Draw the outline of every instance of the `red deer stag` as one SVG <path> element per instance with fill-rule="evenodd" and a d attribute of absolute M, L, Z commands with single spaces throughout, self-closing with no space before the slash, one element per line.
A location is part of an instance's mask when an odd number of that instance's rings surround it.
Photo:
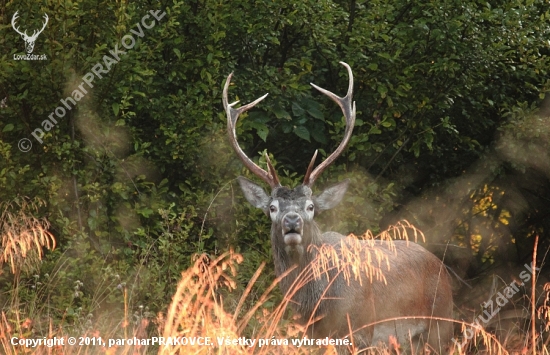
<path fill-rule="evenodd" d="M 237 178 L 246 198 L 252 205 L 263 210 L 272 220 L 271 241 L 276 275 L 286 274 L 280 282 L 281 289 L 307 326 L 307 334 L 313 338 L 343 338 L 350 335 L 355 349 L 361 349 L 383 342 L 387 344 L 392 335 L 404 348 L 414 347 L 415 352 L 426 346 L 439 353 L 443 352 L 452 335 L 452 323 L 437 319 L 452 317 L 452 293 L 450 280 L 444 265 L 438 258 L 416 243 L 405 241 L 359 240 L 333 232 L 321 232 L 314 218 L 319 212 L 333 208 L 341 201 L 347 189 L 349 181 L 345 180 L 325 190 L 317 196 L 312 195 L 312 186 L 321 173 L 343 152 L 350 138 L 354 126 L 356 111 L 354 101 L 352 104 L 353 76 L 350 66 L 342 62 L 349 74 L 349 88 L 346 96 L 342 98 L 311 83 L 311 85 L 337 103 L 342 109 L 346 122 L 346 127 L 343 139 L 335 151 L 313 170 L 316 154 L 315 152 L 301 185 L 292 189 L 281 185 L 274 168 L 266 155 L 268 169 L 264 170 L 254 163 L 243 151 L 237 142 L 235 126 L 240 114 L 248 110 L 265 98 L 267 94 L 251 103 L 236 109 L 228 101 L 228 90 L 232 74 L 227 77 L 223 92 L 223 104 L 227 114 L 227 129 L 231 145 L 246 167 L 271 187 L 271 195 L 267 194 L 262 187 L 243 177 Z M 373 261 L 372 255 L 383 255 L 385 261 L 379 265 L 384 279 L 362 279 L 369 276 L 346 277 L 334 259 L 345 249 L 350 250 L 352 245 L 358 245 L 359 263 L 366 264 Z M 304 275 L 304 270 L 316 260 L 327 255 L 332 269 L 324 275 L 317 274 L 296 288 L 296 280 Z M 331 246 L 336 253 L 325 253 L 321 250 L 325 246 Z"/>

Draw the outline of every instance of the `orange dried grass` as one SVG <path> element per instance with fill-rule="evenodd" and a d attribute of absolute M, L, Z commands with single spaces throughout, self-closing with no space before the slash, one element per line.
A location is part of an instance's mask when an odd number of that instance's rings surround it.
<path fill-rule="evenodd" d="M 31 200 L 26 197 L 19 197 L 11 201 L 0 203 L 0 266 L 4 263 L 9 263 L 11 271 L 15 274 L 26 268 L 30 268 L 42 258 L 43 252 L 43 248 L 54 249 L 56 244 L 53 234 L 49 232 L 50 222 L 45 218 L 39 218 L 35 217 L 39 208 L 45 204 L 42 200 L 38 199 Z"/>
<path fill-rule="evenodd" d="M 206 255 L 196 256 L 193 267 L 182 272 L 182 278 L 174 295 L 165 320 L 161 333 L 163 337 L 209 337 L 214 340 L 218 337 L 227 336 L 233 338 L 238 338 L 237 328 L 232 316 L 223 309 L 223 300 L 217 291 L 221 286 L 230 290 L 235 289 L 236 284 L 233 278 L 236 274 L 235 263 L 241 263 L 243 259 L 241 255 L 230 251 L 211 261 Z M 211 353 L 211 348 L 197 344 L 184 346 L 178 345 L 165 345 L 160 347 L 159 354 L 206 354 Z"/>

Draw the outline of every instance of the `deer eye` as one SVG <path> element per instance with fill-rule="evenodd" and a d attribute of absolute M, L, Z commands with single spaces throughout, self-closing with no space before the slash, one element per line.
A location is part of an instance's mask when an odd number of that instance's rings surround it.
<path fill-rule="evenodd" d="M 277 207 L 274 205 L 270 205 L 269 209 L 271 213 L 275 213 L 277 211 Z"/>
<path fill-rule="evenodd" d="M 307 206 L 307 211 L 311 212 L 314 211 L 314 206 L 315 205 L 311 204 Z"/>

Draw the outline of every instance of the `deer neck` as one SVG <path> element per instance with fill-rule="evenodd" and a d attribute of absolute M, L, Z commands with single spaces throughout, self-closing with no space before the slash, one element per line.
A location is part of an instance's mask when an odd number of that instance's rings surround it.
<path fill-rule="evenodd" d="M 316 249 L 311 246 L 320 246 L 323 244 L 321 232 L 315 221 L 304 230 L 303 239 L 303 252 L 288 252 L 283 241 L 283 236 L 280 228 L 276 228 L 279 234 L 277 234 L 272 227 L 272 250 L 274 258 L 276 275 L 280 276 L 286 272 L 289 272 L 281 280 L 279 285 L 284 295 L 291 295 L 293 308 L 300 314 L 303 320 L 307 321 L 314 312 L 318 315 L 326 313 L 326 303 L 317 304 L 328 286 L 328 280 L 324 277 L 306 282 L 300 281 L 311 277 L 311 271 L 308 267 L 316 257 Z"/>
<path fill-rule="evenodd" d="M 284 244 L 284 237 L 280 228 L 272 225 L 271 236 L 272 252 L 274 257 L 275 271 L 277 276 L 281 275 L 289 269 L 294 268 L 281 282 L 281 286 L 286 293 L 292 283 L 298 276 L 311 262 L 315 256 L 311 247 L 312 245 L 319 246 L 322 244 L 322 233 L 318 226 L 315 222 L 311 222 L 304 228 L 303 237 L 303 243 L 299 248 L 292 250 Z"/>

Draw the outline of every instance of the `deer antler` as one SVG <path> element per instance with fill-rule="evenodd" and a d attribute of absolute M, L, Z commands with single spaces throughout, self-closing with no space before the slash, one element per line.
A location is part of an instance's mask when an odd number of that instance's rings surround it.
<path fill-rule="evenodd" d="M 343 112 L 346 122 L 346 126 L 343 139 L 335 151 L 312 171 L 317 154 L 316 150 L 306 172 L 303 183 L 305 185 L 311 187 L 323 171 L 329 166 L 342 154 L 348 143 L 352 133 L 355 122 L 356 112 L 355 102 L 352 102 L 353 88 L 353 74 L 349 65 L 344 62 L 339 62 L 347 69 L 349 77 L 349 84 L 346 96 L 342 98 L 329 91 L 319 87 L 311 82 L 311 85 L 316 89 L 330 98 L 339 105 Z"/>
<path fill-rule="evenodd" d="M 42 28 L 41 29 L 37 31 L 37 30 L 34 31 L 32 36 L 31 37 L 32 39 L 36 39 L 37 36 L 41 33 L 42 33 L 46 26 L 48 22 L 49 18 L 47 14 L 44 14 L 44 17 L 45 21 Z"/>
<path fill-rule="evenodd" d="M 227 116 L 227 129 L 229 138 L 231 145 L 242 162 L 250 171 L 270 185 L 271 189 L 281 186 L 275 170 L 267 154 L 265 155 L 269 171 L 266 171 L 253 162 L 243 151 L 238 144 L 236 134 L 236 123 L 240 114 L 248 110 L 253 107 L 265 98 L 268 94 L 265 95 L 248 104 L 235 109 L 232 107 L 240 101 L 237 101 L 230 104 L 228 102 L 228 90 L 233 73 L 231 73 L 227 78 L 223 91 L 222 98 L 223 103 Z"/>
<path fill-rule="evenodd" d="M 18 15 L 18 11 L 15 11 L 17 12 L 13 15 L 11 24 L 15 31 L 21 35 L 21 36 L 28 37 L 26 33 L 26 30 L 24 33 L 20 32 L 18 28 L 16 26 L 16 21 L 19 16 Z"/>
<path fill-rule="evenodd" d="M 22 32 L 20 31 L 18 27 L 16 27 L 16 21 L 19 16 L 18 15 L 18 11 L 16 11 L 16 12 L 12 18 L 12 23 L 11 21 L 12 26 L 16 32 L 23 36 L 25 40 L 34 40 L 45 28 L 48 22 L 49 18 L 47 14 L 44 14 L 44 17 L 45 21 L 42 28 L 38 30 L 33 31 L 33 35 L 29 36 L 27 35 L 26 31 Z"/>

